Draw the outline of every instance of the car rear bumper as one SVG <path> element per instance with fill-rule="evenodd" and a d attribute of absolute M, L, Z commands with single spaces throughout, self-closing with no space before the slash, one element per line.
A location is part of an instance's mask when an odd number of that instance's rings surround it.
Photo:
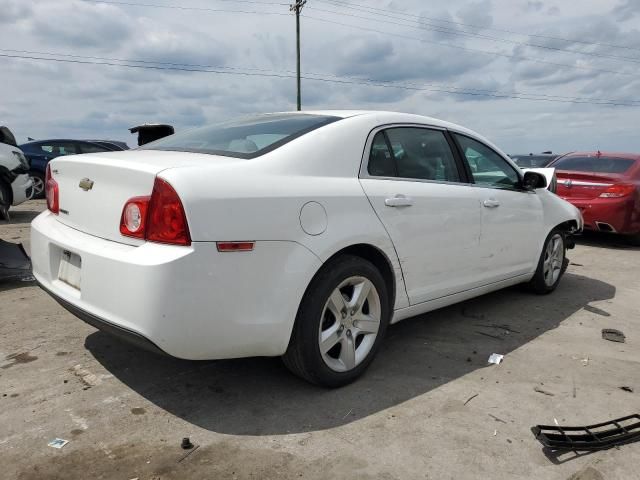
<path fill-rule="evenodd" d="M 121 339 L 138 347 L 156 353 L 166 355 L 166 353 L 156 345 L 152 341 L 138 333 L 108 321 L 82 309 L 71 303 L 49 290 L 39 282 L 39 286 L 63 307 L 75 316 L 90 325 L 98 329 Z"/>
<path fill-rule="evenodd" d="M 187 247 L 147 243 L 137 246 L 126 245 L 82 233 L 59 222 L 48 210 L 32 222 L 31 243 L 33 273 L 40 285 L 68 310 L 91 325 L 154 351 L 161 351 L 176 357 L 195 360 L 280 355 L 286 350 L 300 300 L 310 280 L 321 264 L 317 257 L 304 247 L 294 242 L 280 241 L 257 242 L 253 252 L 219 253 L 214 242 L 195 242 Z M 60 266 L 66 251 L 80 258 L 80 272 L 76 288 L 61 280 Z"/>
<path fill-rule="evenodd" d="M 640 210 L 635 206 L 635 202 L 633 198 L 602 198 L 582 200 L 569 198 L 564 198 L 580 210 L 583 216 L 585 230 L 591 230 L 620 233 L 623 234 L 634 234 L 640 232 Z"/>

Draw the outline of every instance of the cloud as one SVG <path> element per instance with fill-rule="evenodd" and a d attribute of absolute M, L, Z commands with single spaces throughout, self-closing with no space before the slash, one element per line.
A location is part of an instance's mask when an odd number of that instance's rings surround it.
<path fill-rule="evenodd" d="M 480 68 L 488 63 L 487 59 L 466 51 L 458 51 L 451 55 L 446 55 L 447 48 L 429 44 L 417 45 L 413 43 L 401 43 L 396 48 L 390 40 L 374 35 L 354 36 L 347 39 L 346 45 L 342 49 L 342 56 L 336 61 L 335 71 L 338 75 L 353 76 L 382 82 L 395 81 L 414 81 L 418 80 L 423 82 L 438 81 L 460 75 L 470 70 Z M 333 48 L 339 48 L 336 43 Z"/>
<path fill-rule="evenodd" d="M 54 136 L 121 139 L 136 144 L 126 128 L 138 123 L 154 121 L 173 123 L 178 130 L 249 113 L 295 109 L 295 23 L 286 6 L 274 5 L 259 7 L 276 15 L 248 14 L 109 5 L 73 0 L 41 0 L 37 2 L 5 0 L 0 11 L 0 48 L 171 63 L 213 65 L 228 73 L 262 74 L 274 71 L 286 78 L 141 69 L 0 58 L 3 84 L 2 118 L 20 138 Z M 479 93 L 497 91 L 600 98 L 640 99 L 637 63 L 523 46 L 470 35 L 480 31 L 493 37 L 600 54 L 638 57 L 636 50 L 611 48 L 604 43 L 640 48 L 640 32 L 636 24 L 619 20 L 634 18 L 636 2 L 614 0 L 582 0 L 580 9 L 571 9 L 558 0 L 544 0 L 539 10 L 535 0 L 451 0 L 428 7 L 420 0 L 376 1 L 375 6 L 395 13 L 379 15 L 340 8 L 371 20 L 315 12 L 310 1 L 302 19 L 302 70 L 305 77 L 310 72 L 325 74 L 326 81 L 333 75 L 446 89 Z M 615 146 L 617 150 L 640 150 L 640 142 L 635 130 L 639 109 L 520 100 L 429 91 L 418 91 L 302 79 L 303 108 L 368 108 L 422 113 L 476 128 L 508 150 L 536 151 L 587 148 L 594 144 Z M 525 35 L 529 32 L 601 43 L 596 45 Z M 631 75 L 596 72 L 587 67 L 621 71 Z M 303 18 L 308 13 L 342 25 Z M 438 44 L 449 44 L 479 50 L 475 53 Z M 484 51 L 517 56 L 511 59 L 479 52 Z M 518 36 L 486 28 L 505 29 L 525 34 Z M 560 65 L 523 60 L 522 55 Z M 226 3 L 222 9 L 251 10 Z M 208 2 L 194 0 L 193 5 L 208 7 Z M 362 31 L 355 26 L 379 31 Z M 534 5 L 525 13 L 528 1 Z M 426 28 L 427 23 L 441 28 Z M 353 5 L 367 3 L 353 0 Z"/>
<path fill-rule="evenodd" d="M 623 0 L 613 9 L 613 13 L 617 19 L 622 21 L 631 19 L 640 14 L 640 0 Z"/>
<path fill-rule="evenodd" d="M 527 11 L 540 12 L 544 7 L 544 2 L 539 0 L 529 0 L 531 1 L 527 1 L 526 8 Z"/>
<path fill-rule="evenodd" d="M 2 7 L 0 7 L 0 25 L 5 24 L 9 24 L 28 19 L 32 14 L 32 10 L 30 6 L 24 4 L 24 2 L 20 0 L 4 0 Z"/>
<path fill-rule="evenodd" d="M 491 27 L 493 24 L 493 17 L 492 10 L 493 6 L 491 0 L 484 0 L 477 2 L 467 3 L 457 11 L 456 16 L 462 22 L 471 25 L 478 26 L 484 28 Z M 477 30 L 481 30 L 481 28 L 476 29 L 471 29 L 471 31 Z M 466 30 L 470 30 L 467 27 Z"/>
<path fill-rule="evenodd" d="M 579 90 L 580 95 L 598 98 L 609 98 L 625 102 L 640 102 L 640 79 L 636 78 L 629 79 L 622 77 L 613 77 L 603 75 L 592 79 L 582 86 Z"/>
<path fill-rule="evenodd" d="M 34 6 L 30 27 L 30 32 L 48 45 L 55 44 L 77 48 L 93 47 L 101 50 L 110 49 L 128 40 L 134 33 L 134 22 L 118 8 L 110 5 L 89 3 L 77 0 L 71 1 L 49 1 L 38 3 Z"/>
<path fill-rule="evenodd" d="M 227 43 L 211 38 L 206 34 L 195 31 L 188 32 L 178 31 L 172 31 L 160 28 L 153 22 L 143 18 L 140 22 L 139 28 L 140 32 L 132 40 L 132 44 L 128 49 L 130 54 L 128 58 L 141 59 L 150 62 L 168 63 L 176 65 L 184 64 L 223 66 L 234 56 L 234 48 Z"/>

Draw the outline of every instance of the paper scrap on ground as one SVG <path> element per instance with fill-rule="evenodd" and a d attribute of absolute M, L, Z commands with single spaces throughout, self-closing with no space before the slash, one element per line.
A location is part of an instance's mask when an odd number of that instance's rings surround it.
<path fill-rule="evenodd" d="M 49 441 L 48 446 L 59 449 L 63 448 L 70 441 L 58 438 L 56 438 L 50 442 Z"/>
<path fill-rule="evenodd" d="M 494 353 L 492 354 L 491 354 L 488 360 L 488 363 L 495 364 L 499 364 L 503 361 L 504 355 Z"/>

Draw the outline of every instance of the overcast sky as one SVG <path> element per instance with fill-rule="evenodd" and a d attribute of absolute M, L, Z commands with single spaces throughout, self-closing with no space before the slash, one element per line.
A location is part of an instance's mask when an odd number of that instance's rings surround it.
<path fill-rule="evenodd" d="M 303 109 L 355 108 L 413 112 L 452 121 L 482 133 L 510 153 L 588 149 L 640 152 L 640 0 L 451 0 L 444 2 L 413 0 L 308 0 L 302 15 L 302 70 L 305 78 L 319 73 L 323 78 L 343 82 L 391 82 L 411 89 L 302 79 Z M 205 8 L 198 10 L 106 4 L 77 0 L 0 0 L 0 54 L 64 59 L 84 62 L 125 63 L 130 65 L 168 67 L 183 64 L 207 66 L 198 68 L 224 73 L 174 71 L 0 57 L 0 123 L 10 126 L 21 143 L 29 137 L 111 138 L 136 143 L 126 128 L 144 122 L 168 122 L 182 129 L 249 113 L 295 110 L 295 19 L 284 0 L 121 0 L 132 3 Z M 495 96 L 524 96 L 557 101 L 535 101 Z M 588 103 L 563 103 L 558 99 L 596 99 Z M 638 106 L 596 105 L 614 101 Z M 493 94 L 486 96 L 451 93 L 456 92 Z M 238 10 L 244 13 L 212 10 Z"/>

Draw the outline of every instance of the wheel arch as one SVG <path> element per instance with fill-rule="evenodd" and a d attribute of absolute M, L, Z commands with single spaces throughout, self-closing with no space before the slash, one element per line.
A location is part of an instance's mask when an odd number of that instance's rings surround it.
<path fill-rule="evenodd" d="M 0 184 L 5 185 L 7 193 L 9 197 L 8 200 L 9 205 L 13 205 L 13 190 L 11 184 L 15 178 L 9 170 L 4 166 L 0 164 Z"/>
<path fill-rule="evenodd" d="M 580 230 L 580 227 L 578 221 L 574 219 L 562 222 L 554 227 L 551 231 L 556 230 L 562 231 L 565 235 L 565 249 L 573 249 L 575 246 L 575 240 L 570 236 L 574 233 Z"/>
<path fill-rule="evenodd" d="M 385 253 L 377 247 L 370 244 L 363 243 L 359 243 L 345 247 L 331 255 L 323 265 L 342 255 L 353 255 L 364 259 L 370 262 L 379 270 L 383 277 L 388 288 L 389 304 L 393 310 L 395 304 L 397 284 L 393 266 L 391 261 Z"/>
<path fill-rule="evenodd" d="M 566 233 L 572 233 L 578 230 L 579 228 L 578 221 L 574 219 L 570 220 L 568 220 L 561 223 L 555 226 L 552 230 L 560 230 Z"/>

